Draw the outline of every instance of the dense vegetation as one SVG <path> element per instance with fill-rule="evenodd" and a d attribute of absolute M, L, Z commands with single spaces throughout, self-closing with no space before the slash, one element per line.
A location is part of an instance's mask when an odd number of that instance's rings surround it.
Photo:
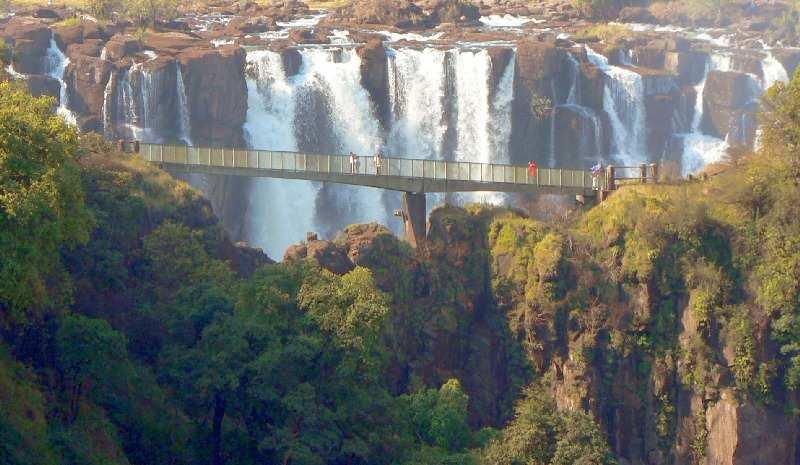
<path fill-rule="evenodd" d="M 614 464 L 609 443 L 613 411 L 655 401 L 651 419 L 665 457 L 678 432 L 676 398 L 685 392 L 703 394 L 698 416 L 728 388 L 738 399 L 796 414 L 800 372 L 800 98 L 800 76 L 768 92 L 762 149 L 706 183 L 631 187 L 616 193 L 610 201 L 567 222 L 545 223 L 505 209 L 444 207 L 432 214 L 430 247 L 417 254 L 385 232 L 372 239 L 372 254 L 361 258 L 365 264 L 338 276 L 312 260 L 268 265 L 265 259 L 241 260 L 241 251 L 228 242 L 205 200 L 186 184 L 113 149 L 96 136 L 80 136 L 52 113 L 53 100 L 34 98 L 8 83 L 0 83 L 0 415 L 0 464 L 506 464 Z M 477 373 L 494 352 L 503 354 L 505 392 L 482 393 Z M 697 421 L 691 448 L 697 461 L 705 454 L 705 421 Z M 482 415 L 488 396 L 498 400 L 496 415 Z M 474 349 L 489 340 L 490 350 Z"/>

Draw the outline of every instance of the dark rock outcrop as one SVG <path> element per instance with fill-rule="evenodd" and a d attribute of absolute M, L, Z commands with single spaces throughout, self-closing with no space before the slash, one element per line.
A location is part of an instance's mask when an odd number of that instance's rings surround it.
<path fill-rule="evenodd" d="M 142 50 L 142 44 L 138 39 L 130 35 L 118 34 L 114 36 L 105 44 L 106 56 L 108 60 L 115 61 L 125 57 L 132 56 Z"/>
<path fill-rule="evenodd" d="M 80 55 L 73 58 L 65 71 L 65 82 L 67 83 L 69 106 L 79 117 L 79 124 L 83 130 L 92 131 L 102 131 L 103 125 L 102 119 L 105 87 L 110 77 L 113 66 L 111 62 L 98 58 Z"/>
<path fill-rule="evenodd" d="M 384 128 L 387 128 L 391 117 L 390 112 L 388 70 L 387 64 L 388 58 L 382 41 L 378 38 L 373 38 L 365 45 L 359 48 L 357 52 L 361 60 L 361 81 L 362 85 L 369 93 L 374 110 Z"/>
<path fill-rule="evenodd" d="M 535 158 L 540 164 L 544 162 L 549 152 L 550 127 L 549 119 L 534 111 L 537 99 L 553 99 L 552 91 L 555 80 L 559 79 L 564 52 L 551 43 L 543 42 L 533 39 L 526 39 L 518 42 L 515 87 L 515 98 L 513 106 L 511 146 L 512 162 L 525 163 Z"/>
<path fill-rule="evenodd" d="M 16 71 L 25 74 L 42 74 L 46 72 L 45 65 L 45 57 L 50 44 L 52 34 L 46 23 L 35 19 L 20 17 L 14 17 L 4 27 L 0 36 L 13 45 L 14 51 L 13 65 Z"/>
<path fill-rule="evenodd" d="M 242 146 L 244 142 L 242 128 L 246 117 L 247 105 L 247 90 L 244 76 L 245 52 L 239 47 L 222 47 L 217 49 L 205 48 L 190 48 L 178 55 L 184 81 L 187 99 L 191 117 L 192 139 L 200 145 Z"/>
<path fill-rule="evenodd" d="M 751 77 L 744 73 L 736 72 L 711 71 L 708 75 L 704 91 L 704 112 L 702 126 L 704 132 L 723 139 L 741 119 L 743 110 L 747 110 L 749 103 L 759 94 L 758 85 Z"/>
<path fill-rule="evenodd" d="M 58 102 L 60 97 L 60 82 L 52 77 L 44 75 L 30 75 L 24 80 L 30 92 L 35 96 L 49 96 L 55 98 L 56 102 Z"/>

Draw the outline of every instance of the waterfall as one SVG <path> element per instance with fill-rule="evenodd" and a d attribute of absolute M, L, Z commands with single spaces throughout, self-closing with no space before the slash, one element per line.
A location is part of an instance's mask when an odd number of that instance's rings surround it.
<path fill-rule="evenodd" d="M 104 133 L 106 137 L 113 137 L 113 120 L 110 109 L 111 105 L 111 100 L 113 96 L 116 84 L 115 73 L 113 70 L 109 75 L 108 81 L 104 89 L 103 104 L 102 109 L 103 127 Z"/>
<path fill-rule="evenodd" d="M 176 83 L 178 102 L 178 110 L 179 124 L 178 128 L 179 132 L 178 136 L 181 141 L 190 146 L 192 146 L 191 133 L 190 114 L 183 76 L 180 62 L 176 62 Z"/>
<path fill-rule="evenodd" d="M 73 126 L 77 126 L 77 120 L 75 115 L 68 107 L 68 89 L 64 77 L 65 71 L 70 62 L 69 58 L 65 56 L 58 46 L 54 35 L 51 31 L 50 45 L 46 53 L 46 69 L 48 75 L 58 80 L 60 85 L 59 105 L 57 109 L 57 114 L 63 117 L 67 123 Z"/>
<path fill-rule="evenodd" d="M 161 132 L 169 121 L 172 114 L 167 106 L 162 104 L 162 98 L 166 84 L 172 84 L 163 78 L 163 67 L 156 70 L 147 67 L 146 63 L 154 61 L 157 57 L 154 52 L 146 53 L 149 58 L 147 62 L 134 63 L 122 73 L 122 77 L 117 80 L 116 120 L 123 122 L 125 130 L 123 135 L 143 142 L 160 143 L 164 142 L 164 138 Z M 172 87 L 167 86 L 167 93 L 171 92 Z"/>
<path fill-rule="evenodd" d="M 638 73 L 622 68 L 610 65 L 607 58 L 586 47 L 587 58 L 604 73 L 606 77 L 603 99 L 603 106 L 609 117 L 612 127 L 613 155 L 626 165 L 635 165 L 647 161 L 644 92 L 642 77 Z"/>
<path fill-rule="evenodd" d="M 387 145 L 390 155 L 394 156 L 433 159 L 441 159 L 445 134 L 447 127 L 444 118 L 445 80 L 445 62 L 446 52 L 433 48 L 426 48 L 422 50 L 406 48 L 391 51 L 388 64 L 389 69 L 390 103 L 392 114 L 392 123 Z"/>
<path fill-rule="evenodd" d="M 731 56 L 723 54 L 714 54 L 706 58 L 703 79 L 694 87 L 695 93 L 695 105 L 691 127 L 691 132 L 683 135 L 682 173 L 684 176 L 698 171 L 708 164 L 717 162 L 724 157 L 729 147 L 729 142 L 703 133 L 701 127 L 704 114 L 704 92 L 709 72 L 713 70 L 722 71 L 729 71 L 731 67 Z"/>
<path fill-rule="evenodd" d="M 246 233 L 248 241 L 262 248 L 273 258 L 280 259 L 288 246 L 303 239 L 307 232 L 314 230 L 314 212 L 318 188 L 313 182 L 275 179 L 254 179 L 252 187 Z M 247 54 L 248 74 L 247 78 L 248 106 L 245 129 L 251 147 L 287 151 L 298 151 L 297 142 L 294 132 L 295 108 L 295 90 L 285 74 L 281 54 L 270 51 L 252 51 Z"/>
<path fill-rule="evenodd" d="M 457 109 L 458 139 L 455 156 L 457 161 L 468 161 L 486 163 L 490 163 L 492 159 L 489 125 L 491 116 L 489 101 L 490 90 L 491 58 L 486 50 L 476 50 L 478 51 L 454 50 L 455 58 L 455 68 Z"/>
<path fill-rule="evenodd" d="M 579 61 L 570 53 L 566 54 L 569 65 L 570 77 L 570 89 L 566 103 L 569 104 L 578 105 L 581 103 L 580 84 L 581 67 Z"/>
<path fill-rule="evenodd" d="M 253 51 L 248 53 L 248 110 L 245 128 L 252 147 L 275 150 L 344 153 L 353 152 L 362 156 L 372 156 L 383 144 L 380 125 L 371 108 L 368 94 L 361 84 L 361 61 L 354 49 L 324 48 L 305 48 L 300 51 L 302 62 L 298 75 L 286 77 L 281 54 L 269 51 Z M 388 215 L 379 190 L 339 185 L 327 185 L 301 181 L 257 180 L 251 194 L 251 218 L 247 228 L 248 240 L 265 248 L 269 254 L 279 258 L 287 246 L 304 239 L 306 232 L 325 227 L 327 232 L 337 231 L 351 223 L 373 221 L 388 222 Z"/>
<path fill-rule="evenodd" d="M 763 86 L 764 91 L 770 89 L 775 83 L 779 82 L 786 83 L 790 81 L 790 78 L 787 71 L 781 62 L 775 58 L 771 51 L 766 51 L 766 57 L 762 60 Z"/>

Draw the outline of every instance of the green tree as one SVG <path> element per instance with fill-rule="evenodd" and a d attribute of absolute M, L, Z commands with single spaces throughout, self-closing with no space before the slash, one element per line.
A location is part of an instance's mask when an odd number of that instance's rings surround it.
<path fill-rule="evenodd" d="M 119 374 L 120 366 L 127 360 L 126 343 L 124 336 L 111 328 L 107 321 L 76 315 L 67 315 L 62 321 L 56 335 L 56 342 L 59 364 L 68 401 L 67 421 L 72 422 L 77 418 L 81 401 L 91 385 L 97 385 Z"/>
<path fill-rule="evenodd" d="M 527 388 L 525 396 L 516 406 L 514 419 L 502 432 L 500 437 L 491 442 L 485 449 L 483 455 L 483 463 L 490 465 L 515 465 L 519 464 L 534 465 L 545 465 L 549 464 L 556 451 L 556 442 L 559 429 L 559 422 L 554 401 L 545 390 L 537 386 Z"/>
<path fill-rule="evenodd" d="M 78 140 L 76 131 L 52 113 L 53 100 L 48 98 L 35 98 L 7 83 L 0 83 L 0 258 L 0 323 L 10 323 L 40 312 L 49 306 L 64 302 L 69 294 L 69 279 L 64 274 L 59 250 L 87 240 L 91 222 L 86 208 L 77 165 Z"/>
<path fill-rule="evenodd" d="M 599 427 L 590 415 L 584 412 L 570 412 L 564 416 L 558 431 L 558 439 L 555 451 L 550 463 L 552 465 L 614 465 L 616 461 Z"/>
<path fill-rule="evenodd" d="M 130 0 L 126 2 L 126 14 L 130 17 L 138 24 L 144 26 L 148 25 L 152 27 L 156 27 L 159 21 L 166 20 L 174 18 L 180 5 L 180 0 Z"/>
<path fill-rule="evenodd" d="M 433 444 L 452 452 L 460 451 L 469 445 L 471 432 L 468 423 L 468 397 L 464 392 L 458 380 L 452 378 L 440 388 L 436 403 L 431 412 L 430 426 Z"/>

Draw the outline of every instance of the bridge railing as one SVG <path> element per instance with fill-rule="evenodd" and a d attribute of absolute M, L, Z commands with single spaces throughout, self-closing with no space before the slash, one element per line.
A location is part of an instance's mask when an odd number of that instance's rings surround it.
<path fill-rule="evenodd" d="M 593 181 L 590 171 L 583 170 L 538 168 L 537 176 L 531 176 L 526 166 L 422 159 L 407 159 L 383 157 L 381 170 L 376 166 L 373 157 L 359 156 L 355 172 L 351 171 L 349 156 L 316 154 L 247 149 L 194 147 L 182 145 L 169 145 L 141 143 L 139 152 L 141 157 L 150 162 L 186 165 L 250 169 L 257 170 L 303 172 L 342 175 L 393 176 L 395 177 L 487 183 L 529 184 L 538 186 L 589 190 L 593 188 Z M 606 176 L 599 176 L 597 188 L 606 188 Z"/>

